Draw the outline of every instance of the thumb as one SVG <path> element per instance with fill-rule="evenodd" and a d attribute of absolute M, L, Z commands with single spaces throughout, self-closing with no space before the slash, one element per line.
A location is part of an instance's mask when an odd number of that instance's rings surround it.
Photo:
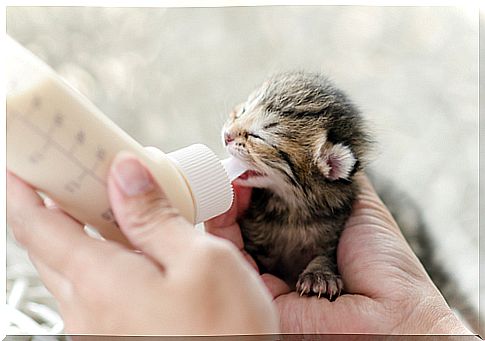
<path fill-rule="evenodd" d="M 274 299 L 282 295 L 290 293 L 292 291 L 288 285 L 281 279 L 275 276 L 268 273 L 261 274 L 261 278 Z"/>
<path fill-rule="evenodd" d="M 153 178 L 149 171 L 135 155 L 127 152 L 120 152 L 112 162 L 108 178 L 108 192 L 113 212 L 122 231 L 135 248 L 143 252 L 158 261 L 165 263 L 176 260 L 178 255 L 187 247 L 187 242 L 194 234 L 191 224 L 180 215 L 177 209 L 173 207 L 163 191 Z"/>

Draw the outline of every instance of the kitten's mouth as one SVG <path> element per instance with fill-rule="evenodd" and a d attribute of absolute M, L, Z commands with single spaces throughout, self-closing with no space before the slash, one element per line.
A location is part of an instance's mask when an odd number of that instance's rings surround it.
<path fill-rule="evenodd" d="M 247 171 L 246 171 L 238 177 L 238 179 L 245 180 L 250 179 L 248 178 L 260 177 L 267 176 L 264 173 L 253 170 L 249 170 Z"/>
<path fill-rule="evenodd" d="M 268 178 L 267 174 L 261 171 L 254 169 L 254 166 L 249 162 L 243 159 L 243 157 L 237 153 L 231 148 L 227 149 L 233 159 L 238 161 L 230 167 L 232 172 L 235 176 L 231 178 L 231 181 L 235 181 L 240 184 L 245 186 L 258 187 L 267 187 Z M 243 172 L 238 172 L 241 170 Z"/>
<path fill-rule="evenodd" d="M 267 174 L 263 172 L 258 170 L 252 169 L 246 164 L 242 170 L 242 171 L 238 177 L 236 174 L 236 178 L 233 178 L 236 184 L 243 186 L 250 187 L 264 188 L 269 186 L 271 183 L 270 179 Z"/>

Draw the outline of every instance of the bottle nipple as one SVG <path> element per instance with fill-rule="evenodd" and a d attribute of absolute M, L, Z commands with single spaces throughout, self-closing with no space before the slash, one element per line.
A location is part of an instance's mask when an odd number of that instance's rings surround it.
<path fill-rule="evenodd" d="M 234 181 L 236 179 L 246 171 L 248 170 L 248 167 L 243 163 L 239 160 L 231 156 L 232 157 L 226 158 L 228 159 L 221 160 L 221 162 L 226 171 L 230 181 Z"/>

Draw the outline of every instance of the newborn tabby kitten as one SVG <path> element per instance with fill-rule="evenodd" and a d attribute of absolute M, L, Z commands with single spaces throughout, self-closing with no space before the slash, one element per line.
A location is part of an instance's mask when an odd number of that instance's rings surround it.
<path fill-rule="evenodd" d="M 357 183 L 352 180 L 355 173 L 362 168 L 371 143 L 361 115 L 343 93 L 337 89 L 322 75 L 299 72 L 279 74 L 271 78 L 249 96 L 246 102 L 238 106 L 231 114 L 223 129 L 224 142 L 229 153 L 247 164 L 250 170 L 237 180 L 239 184 L 254 187 L 250 207 L 239 222 L 247 251 L 253 256 L 262 272 L 269 272 L 281 278 L 301 294 L 325 295 L 331 299 L 341 294 L 343 284 L 336 265 L 336 253 L 339 237 L 351 212 L 352 204 L 359 190 Z"/>

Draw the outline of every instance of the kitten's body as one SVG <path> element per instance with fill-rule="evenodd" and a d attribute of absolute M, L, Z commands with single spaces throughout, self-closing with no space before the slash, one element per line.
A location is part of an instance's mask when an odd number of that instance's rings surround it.
<path fill-rule="evenodd" d="M 246 214 L 240 222 L 246 250 L 255 257 L 261 271 L 271 273 L 283 279 L 294 288 L 300 274 L 312 261 L 323 271 L 327 272 L 326 276 L 328 281 L 337 280 L 336 251 L 339 236 L 352 208 L 345 206 L 336 210 L 333 214 L 329 212 L 317 214 L 310 218 L 306 217 L 301 217 L 298 211 L 307 208 L 290 209 L 282 199 L 265 189 L 254 189 L 252 202 Z M 351 195 L 345 200 L 353 201 L 353 193 L 348 193 Z M 341 290 L 342 283 L 334 282 L 337 287 Z"/>
<path fill-rule="evenodd" d="M 359 189 L 352 179 L 354 173 L 362 168 L 371 145 L 369 137 L 359 113 L 343 94 L 329 83 L 323 76 L 304 73 L 285 73 L 273 77 L 251 95 L 247 101 L 233 112 L 230 120 L 224 127 L 225 143 L 230 153 L 244 161 L 255 171 L 266 176 L 251 176 L 240 181 L 246 185 L 255 187 L 247 214 L 239 220 L 246 249 L 256 260 L 262 272 L 270 272 L 280 277 L 301 293 L 334 296 L 340 293 L 342 286 L 336 263 L 336 250 L 339 238 Z M 409 198 L 393 186 L 385 185 L 381 176 L 376 183 L 378 192 L 395 217 L 405 236 L 432 278 L 452 306 L 458 309 L 473 329 L 477 330 L 478 317 L 475 311 L 461 292 L 458 285 L 452 281 L 441 264 L 435 261 L 432 243 L 419 210 Z"/>
<path fill-rule="evenodd" d="M 279 276 L 300 293 L 326 295 L 331 298 L 340 294 L 342 286 L 336 263 L 336 251 L 339 237 L 351 210 L 352 204 L 358 192 L 358 186 L 352 179 L 355 173 L 362 168 L 370 145 L 369 137 L 360 114 L 343 93 L 336 89 L 327 79 L 320 75 L 297 72 L 281 74 L 272 78 L 252 94 L 244 104 L 235 111 L 225 128 L 225 142 L 230 153 L 247 163 L 253 175 L 240 181 L 245 185 L 256 187 L 253 192 L 251 205 L 246 214 L 239 222 L 247 251 L 253 256 L 262 270 Z"/>

